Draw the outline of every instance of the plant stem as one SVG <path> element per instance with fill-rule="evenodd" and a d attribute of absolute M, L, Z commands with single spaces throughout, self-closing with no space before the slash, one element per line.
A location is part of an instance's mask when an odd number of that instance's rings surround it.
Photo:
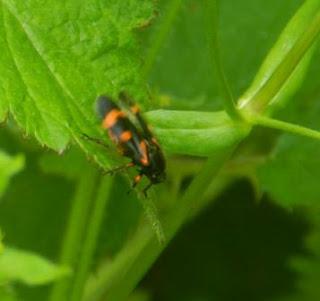
<path fill-rule="evenodd" d="M 63 242 L 60 260 L 61 265 L 69 266 L 74 271 L 77 261 L 78 255 L 81 245 L 83 232 L 86 225 L 87 215 L 90 202 L 96 186 L 97 176 L 97 172 L 95 168 L 90 168 L 84 171 L 79 180 L 74 198 L 72 202 L 72 206 L 70 214 L 69 221 Z M 57 282 L 54 284 L 49 300 L 52 301 L 59 301 L 68 300 L 67 295 L 68 290 L 70 287 L 72 279 L 68 278 Z"/>
<path fill-rule="evenodd" d="M 320 11 L 314 17 L 310 24 L 305 31 L 296 42 L 295 44 L 278 66 L 270 77 L 265 83 L 251 99 L 246 105 L 248 111 L 261 112 L 266 106 L 277 94 L 284 85 L 306 53 L 312 46 L 315 42 L 320 32 Z"/>
<path fill-rule="evenodd" d="M 155 33 L 156 38 L 152 39 L 152 43 L 146 55 L 146 57 L 142 72 L 143 79 L 147 80 L 148 77 L 155 62 L 157 55 L 163 44 L 163 43 L 167 36 L 178 12 L 181 5 L 182 0 L 171 0 L 168 5 L 166 10 L 167 14 L 163 16 L 161 23 L 159 25 L 159 29 Z"/>
<path fill-rule="evenodd" d="M 264 127 L 276 129 L 280 130 L 305 137 L 308 137 L 314 139 L 320 140 L 320 132 L 315 130 L 298 125 L 266 117 L 262 116 L 251 116 L 249 119 L 253 125 L 259 125 Z"/>
<path fill-rule="evenodd" d="M 106 300 L 113 301 L 125 300 L 136 285 L 160 254 L 184 223 L 189 219 L 193 212 L 201 207 L 202 198 L 208 187 L 208 179 L 212 180 L 235 148 L 231 147 L 223 152 L 217 154 L 208 160 L 202 170 L 193 181 L 182 198 L 177 203 L 175 207 L 163 218 L 163 224 L 166 240 L 165 244 L 159 244 L 153 232 L 150 228 L 143 227 L 128 244 L 118 255 L 112 263 L 105 266 L 99 272 L 99 277 L 89 284 L 85 296 L 84 301 L 95 301 L 104 296 Z"/>
<path fill-rule="evenodd" d="M 224 102 L 225 109 L 228 115 L 234 120 L 241 120 L 242 118 L 240 113 L 236 106 L 232 92 L 226 76 L 224 70 L 220 53 L 218 33 L 218 0 L 206 0 L 206 25 L 208 40 L 210 56 L 210 60 L 212 65 L 212 70 L 216 71 L 220 89 L 221 95 Z"/>
<path fill-rule="evenodd" d="M 101 178 L 100 185 L 93 210 L 90 219 L 87 232 L 82 249 L 79 262 L 79 266 L 76 272 L 75 276 L 70 301 L 77 301 L 81 300 L 84 288 L 85 283 L 87 279 L 95 249 L 96 249 L 97 241 L 100 229 L 105 211 L 105 208 L 110 198 L 109 196 L 113 179 L 113 178 L 109 176 L 107 177 Z"/>

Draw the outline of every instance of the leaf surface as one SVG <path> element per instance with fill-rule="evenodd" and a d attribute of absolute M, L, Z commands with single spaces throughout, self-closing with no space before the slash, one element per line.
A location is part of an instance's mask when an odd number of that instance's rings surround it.
<path fill-rule="evenodd" d="M 84 150 L 91 153 L 95 149 L 96 159 L 107 164 L 106 154 L 95 145 L 83 140 L 82 133 L 94 136 L 101 135 L 93 108 L 97 95 L 104 94 L 115 96 L 123 89 L 135 95 L 140 102 L 145 101 L 145 94 L 140 81 L 138 48 L 134 30 L 144 25 L 151 19 L 153 12 L 152 0 L 139 1 L 135 0 L 116 1 L 112 0 L 101 1 L 95 0 L 78 1 L 70 0 L 59 2 L 53 0 L 44 2 L 34 1 L 2 0 L 0 8 L 0 16 L 2 21 L 0 27 L 0 46 L 1 52 L 0 67 L 3 71 L 0 76 L 1 87 L 0 118 L 4 118 L 8 111 L 12 114 L 17 122 L 27 134 L 33 135 L 43 144 L 60 151 L 64 149 L 71 138 L 75 138 Z"/>
<path fill-rule="evenodd" d="M 8 184 L 11 177 L 22 169 L 24 165 L 24 157 L 23 155 L 19 155 L 13 156 L 12 157 L 1 151 L 0 152 L 0 197 L 2 196 Z"/>
<path fill-rule="evenodd" d="M 68 269 L 54 265 L 53 263 L 33 253 L 24 251 L 17 249 L 6 247 L 4 251 L 0 257 L 0 282 L 4 283 L 10 281 L 19 281 L 24 283 L 28 285 L 40 285 L 48 283 L 65 276 L 69 273 Z"/>

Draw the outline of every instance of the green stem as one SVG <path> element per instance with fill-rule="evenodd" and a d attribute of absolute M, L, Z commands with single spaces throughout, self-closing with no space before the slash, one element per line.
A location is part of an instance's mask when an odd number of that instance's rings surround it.
<path fill-rule="evenodd" d="M 210 60 L 212 65 L 212 70 L 216 71 L 220 89 L 221 95 L 224 102 L 225 109 L 228 115 L 234 120 L 242 120 L 241 115 L 235 104 L 234 98 L 229 84 L 226 76 L 224 70 L 220 53 L 218 33 L 218 0 L 206 0 L 206 24 L 208 39 L 210 56 Z"/>
<path fill-rule="evenodd" d="M 294 134 L 315 139 L 320 140 L 320 132 L 315 130 L 310 129 L 302 126 L 289 123 L 283 121 L 277 120 L 271 118 L 260 116 L 251 116 L 249 119 L 253 125 L 257 125 L 269 128 L 277 129 L 280 130 Z"/>
<path fill-rule="evenodd" d="M 95 190 L 97 178 L 97 171 L 91 167 L 88 171 L 86 169 L 81 175 L 73 201 L 66 233 L 63 241 L 61 254 L 60 257 L 60 264 L 67 266 L 74 270 L 76 265 L 79 251 L 81 247 L 82 237 L 86 224 L 88 210 L 90 205 L 90 201 Z M 68 278 L 55 283 L 49 298 L 50 301 L 59 301 L 68 300 L 67 293 L 71 285 L 72 279 Z"/>
<path fill-rule="evenodd" d="M 165 14 L 160 24 L 159 23 L 159 28 L 155 33 L 156 37 L 152 41 L 150 48 L 147 53 L 144 65 L 142 71 L 142 75 L 145 80 L 147 79 L 155 62 L 157 55 L 163 44 L 163 43 L 167 36 L 178 12 L 181 5 L 182 0 L 171 0 L 168 5 L 167 10 L 167 14 Z"/>
<path fill-rule="evenodd" d="M 85 283 L 87 279 L 95 249 L 96 249 L 97 241 L 103 218 L 105 212 L 105 208 L 108 202 L 113 178 L 109 176 L 105 178 L 102 178 L 99 189 L 97 195 L 94 207 L 91 215 L 85 240 L 82 249 L 80 256 L 79 265 L 74 280 L 73 287 L 71 295 L 71 301 L 77 301 L 81 300 L 83 293 Z"/>
<path fill-rule="evenodd" d="M 247 109 L 256 112 L 261 112 L 267 105 L 277 94 L 284 85 L 306 53 L 312 46 L 315 42 L 320 32 L 320 13 L 317 13 L 310 24 L 305 31 L 296 42 L 295 44 L 282 61 L 271 76 L 246 105 Z"/>
<path fill-rule="evenodd" d="M 152 231 L 148 228 L 144 227 L 138 233 L 118 255 L 111 264 L 108 264 L 99 271 L 99 277 L 88 284 L 87 290 L 85 296 L 84 301 L 95 301 L 103 297 L 107 300 L 112 301 L 116 301 L 125 300 L 136 285 L 184 223 L 188 220 L 194 211 L 198 210 L 201 206 L 202 198 L 208 187 L 208 179 L 213 179 L 224 163 L 233 151 L 233 147 L 220 153 L 209 159 L 202 170 L 191 184 L 182 198 L 178 201 L 176 206 L 163 218 L 163 224 L 165 236 L 167 240 L 164 244 L 159 244 Z"/>

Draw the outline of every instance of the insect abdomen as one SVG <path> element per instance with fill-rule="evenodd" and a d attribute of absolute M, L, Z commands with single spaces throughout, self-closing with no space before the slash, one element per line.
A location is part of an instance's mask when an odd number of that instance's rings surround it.
<path fill-rule="evenodd" d="M 123 111 L 109 98 L 105 96 L 100 96 L 97 101 L 97 110 L 102 120 L 102 125 L 104 129 L 108 130 L 108 133 L 113 142 L 117 145 L 120 152 L 125 155 L 129 157 L 134 161 L 139 162 L 140 155 L 140 151 L 139 146 L 141 138 L 136 129 Z"/>

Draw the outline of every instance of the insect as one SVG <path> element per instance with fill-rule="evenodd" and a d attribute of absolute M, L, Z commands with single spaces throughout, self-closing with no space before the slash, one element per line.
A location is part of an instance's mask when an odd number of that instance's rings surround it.
<path fill-rule="evenodd" d="M 133 183 L 133 188 L 139 183 L 144 175 L 148 178 L 150 182 L 143 190 L 144 196 L 152 185 L 160 183 L 164 181 L 166 176 L 165 172 L 166 164 L 164 156 L 160 146 L 147 125 L 140 112 L 139 107 L 130 100 L 125 93 L 121 92 L 119 96 L 120 100 L 128 104 L 133 121 L 129 118 L 128 114 L 117 105 L 110 97 L 102 95 L 97 98 L 97 112 L 102 122 L 102 127 L 107 131 L 110 138 L 116 146 L 120 154 L 131 159 L 130 163 L 110 170 L 109 173 L 124 170 L 134 166 L 138 167 L 138 173 L 135 177 Z"/>

